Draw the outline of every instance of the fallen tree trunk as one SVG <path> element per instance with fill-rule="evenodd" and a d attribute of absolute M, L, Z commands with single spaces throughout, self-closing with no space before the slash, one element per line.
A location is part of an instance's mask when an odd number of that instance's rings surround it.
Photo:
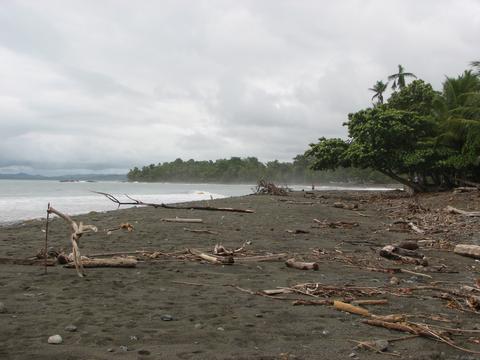
<path fill-rule="evenodd" d="M 288 259 L 285 263 L 287 267 L 293 268 L 301 270 L 315 270 L 315 271 L 319 270 L 319 266 L 318 263 L 314 262 L 303 262 L 295 261 L 295 259 L 291 258 L 292 259 Z"/>
<path fill-rule="evenodd" d="M 131 202 L 122 202 L 112 195 L 108 193 L 101 192 L 95 191 L 91 191 L 93 192 L 102 195 L 106 197 L 111 201 L 115 203 L 120 207 L 122 205 L 131 205 L 150 206 L 156 208 L 174 209 L 195 210 L 217 211 L 232 212 L 249 213 L 253 213 L 256 211 L 249 209 L 239 209 L 223 207 L 199 206 L 188 206 L 170 205 L 162 203 L 146 203 L 140 200 L 135 199 L 127 195 L 125 196 L 131 200 Z"/>
<path fill-rule="evenodd" d="M 480 259 L 480 246 L 476 245 L 460 244 L 456 245 L 454 249 L 454 253 L 464 256 Z"/>
<path fill-rule="evenodd" d="M 87 259 L 83 257 L 82 262 L 83 267 L 90 268 L 110 267 L 123 268 L 131 268 L 136 267 L 138 261 L 134 258 L 128 257 L 129 258 L 121 257 L 116 257 L 112 258 L 101 259 L 97 258 L 93 258 Z M 75 267 L 74 263 L 71 262 L 64 265 L 64 267 L 69 268 Z"/>

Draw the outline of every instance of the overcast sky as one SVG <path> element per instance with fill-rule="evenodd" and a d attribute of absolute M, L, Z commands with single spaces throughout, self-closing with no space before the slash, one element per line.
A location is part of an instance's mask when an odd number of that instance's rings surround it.
<path fill-rule="evenodd" d="M 307 1 L 297 0 L 173 1 L 31 0 L 19 1 L 1 0 L 0 12 L 0 173 L 23 171 L 46 174 L 93 171 L 125 172 L 132 167 L 182 158 L 215 159 L 233 156 L 255 156 L 264 161 L 276 159 L 289 161 L 320 136 L 346 137 L 342 125 L 348 113 L 371 105 L 369 87 L 396 71 L 398 63 L 439 89 L 445 75 L 455 76 L 467 68 L 470 61 L 480 59 L 480 0 L 435 0 L 409 1 L 377 0 Z"/>

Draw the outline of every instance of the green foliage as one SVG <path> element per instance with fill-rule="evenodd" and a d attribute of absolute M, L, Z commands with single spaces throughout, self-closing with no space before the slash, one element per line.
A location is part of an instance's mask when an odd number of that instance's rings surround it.
<path fill-rule="evenodd" d="M 416 78 L 416 77 L 413 73 L 405 72 L 403 67 L 402 65 L 398 65 L 398 72 L 389 76 L 388 79 L 389 81 L 393 81 L 392 85 L 392 89 L 394 90 L 398 87 L 399 89 L 403 89 L 406 85 L 406 79 L 407 77 L 411 77 Z"/>
<path fill-rule="evenodd" d="M 370 169 L 362 170 L 341 168 L 334 171 L 315 172 L 310 168 L 313 160 L 312 156 L 298 155 L 293 162 L 287 162 L 271 161 L 264 164 L 254 157 L 243 158 L 235 157 L 213 161 L 196 161 L 192 159 L 185 161 L 178 159 L 172 162 L 165 162 L 157 165 L 151 164 L 140 169 L 136 167 L 130 170 L 127 176 L 130 181 L 161 182 L 206 182 L 229 183 L 247 183 L 254 184 L 260 179 L 267 179 L 281 184 L 289 183 L 318 184 L 332 181 L 343 182 L 379 182 L 384 183 L 388 182 L 388 178 Z"/>
<path fill-rule="evenodd" d="M 311 144 L 308 154 L 316 158 L 313 163 L 314 169 L 334 169 L 344 166 L 375 169 L 418 191 L 425 191 L 433 186 L 447 188 L 453 186 L 459 178 L 476 182 L 480 181 L 480 77 L 471 71 L 466 71 L 456 78 L 446 78 L 441 92 L 434 91 L 431 85 L 421 80 L 416 80 L 406 86 L 405 77 L 416 77 L 399 66 L 399 72 L 389 77 L 400 90 L 393 93 L 386 104 L 378 104 L 373 108 L 368 108 L 349 115 L 345 124 L 348 128 L 349 140 L 321 138 L 317 144 Z M 479 62 L 474 62 L 472 66 L 478 66 Z"/>
<path fill-rule="evenodd" d="M 369 90 L 374 92 L 375 93 L 372 98 L 372 102 L 376 97 L 377 99 L 377 105 L 379 105 L 383 104 L 384 101 L 383 94 L 387 89 L 388 83 L 389 82 L 385 83 L 382 81 L 377 81 L 373 87 L 371 88 L 369 88 Z"/>
<path fill-rule="evenodd" d="M 350 166 L 350 162 L 344 158 L 344 154 L 348 148 L 349 144 L 343 140 L 338 138 L 328 139 L 322 137 L 317 144 L 310 144 L 311 149 L 306 152 L 306 156 L 312 158 L 312 169 L 319 170 L 334 170 L 339 167 L 346 167 Z"/>

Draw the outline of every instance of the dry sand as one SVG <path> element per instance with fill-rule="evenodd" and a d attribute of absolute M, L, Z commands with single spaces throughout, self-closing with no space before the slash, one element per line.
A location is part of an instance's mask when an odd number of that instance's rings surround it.
<path fill-rule="evenodd" d="M 6 311 L 0 314 L 0 359 L 333 359 L 384 359 L 393 357 L 355 348 L 354 340 L 391 339 L 405 334 L 362 324 L 362 317 L 338 311 L 329 306 L 292 306 L 292 302 L 273 299 L 240 291 L 235 286 L 256 291 L 310 282 L 338 285 L 375 286 L 388 285 L 392 275 L 349 266 L 333 259 L 336 253 L 377 260 L 380 247 L 407 239 L 440 239 L 453 242 L 478 243 L 480 218 L 465 219 L 458 215 L 451 224 L 444 224 L 424 235 L 407 232 L 388 231 L 395 217 L 395 209 L 405 209 L 416 200 L 393 195 L 339 192 L 317 192 L 312 196 L 299 192 L 286 197 L 250 196 L 210 201 L 208 205 L 255 209 L 254 214 L 144 208 L 134 208 L 104 213 L 91 213 L 73 218 L 99 226 L 99 233 L 83 236 L 81 244 L 82 254 L 144 250 L 171 252 L 192 248 L 210 251 L 217 242 L 234 249 L 249 240 L 248 251 L 253 254 L 286 253 L 291 257 L 319 262 L 320 271 L 303 271 L 287 268 L 283 262 L 255 262 L 221 266 L 185 259 L 163 258 L 141 262 L 133 269 L 87 269 L 87 278 L 78 278 L 74 270 L 58 266 L 50 267 L 46 276 L 42 267 L 0 264 L 0 302 L 4 303 Z M 368 306 L 369 310 L 377 314 L 416 314 L 414 320 L 472 329 L 479 326 L 479 315 L 447 308 L 445 300 L 428 296 L 423 299 L 387 295 L 375 297 L 388 299 L 388 305 Z M 478 262 L 446 251 L 425 249 L 432 269 L 443 263 L 452 273 L 427 272 L 432 280 L 405 274 L 394 275 L 400 280 L 399 286 L 416 286 L 435 281 L 444 281 L 443 286 L 476 283 Z M 0 257 L 28 258 L 42 249 L 44 221 L 30 221 L 22 224 L 0 228 Z M 480 355 L 469 355 L 433 340 L 418 338 L 390 344 L 389 351 L 399 352 L 402 359 L 477 359 Z M 417 200 L 425 207 L 436 210 L 449 204 L 464 208 L 480 208 L 478 194 L 449 194 L 423 196 Z M 60 218 L 50 223 L 50 246 L 69 250 L 68 227 Z M 219 231 L 218 235 L 184 232 L 185 224 L 160 222 L 160 218 L 174 216 L 204 219 L 204 224 L 191 224 L 186 227 Z M 357 221 L 360 226 L 349 229 L 318 227 L 313 218 L 330 221 Z M 469 342 L 469 338 L 480 338 L 480 333 L 454 337 L 455 343 L 480 352 L 480 346 Z M 129 222 L 135 226 L 134 232 L 118 231 L 107 236 L 105 230 L 123 222 Z M 359 204 L 361 216 L 358 212 L 333 207 L 336 201 Z M 49 345 L 46 340 L 55 333 L 63 337 L 62 345 Z M 418 316 L 440 315 L 453 322 L 435 322 Z M 311 252 L 320 248 L 328 254 L 320 259 Z M 285 230 L 309 230 L 306 234 L 292 234 Z M 394 262 L 382 259 L 384 266 L 399 266 Z M 67 325 L 76 325 L 75 333 L 64 330 Z M 400 265 L 414 271 L 414 265 Z"/>

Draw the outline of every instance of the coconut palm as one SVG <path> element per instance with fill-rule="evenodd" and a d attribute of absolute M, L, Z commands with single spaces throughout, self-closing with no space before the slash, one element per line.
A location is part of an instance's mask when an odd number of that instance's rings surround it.
<path fill-rule="evenodd" d="M 396 90 L 397 86 L 399 89 L 403 89 L 406 85 L 405 78 L 410 77 L 416 78 L 416 76 L 412 73 L 404 72 L 404 69 L 402 65 L 398 65 L 398 73 L 390 75 L 388 78 L 389 82 L 393 80 L 392 89 Z"/>
<path fill-rule="evenodd" d="M 476 75 L 479 76 L 480 76 L 480 61 L 472 61 L 470 64 L 470 66 L 476 70 Z"/>
<path fill-rule="evenodd" d="M 369 90 L 374 92 L 375 93 L 372 98 L 372 102 L 376 97 L 377 99 L 377 104 L 383 104 L 384 98 L 383 99 L 383 94 L 386 90 L 388 85 L 388 81 L 387 83 L 382 83 L 384 82 L 380 80 L 379 82 L 378 80 L 372 88 L 369 88 Z"/>

